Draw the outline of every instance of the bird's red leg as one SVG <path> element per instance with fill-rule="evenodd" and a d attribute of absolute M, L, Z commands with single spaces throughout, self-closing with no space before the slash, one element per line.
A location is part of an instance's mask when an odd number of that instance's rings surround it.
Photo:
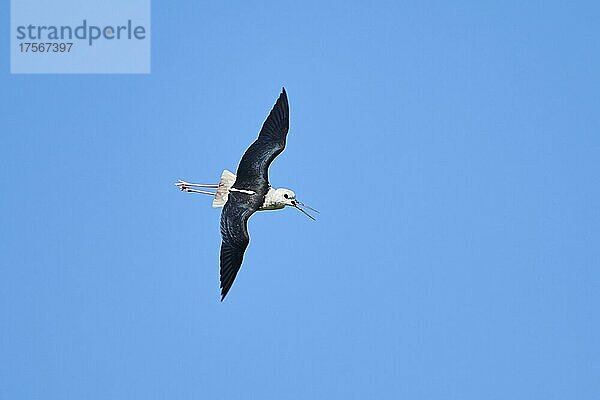
<path fill-rule="evenodd" d="M 218 185 L 203 184 L 199 184 L 189 183 L 185 181 L 181 180 L 178 180 L 178 182 L 174 184 L 182 191 L 184 191 L 190 193 L 197 193 L 209 195 L 213 195 L 214 197 L 215 193 L 214 192 L 202 190 L 192 189 L 192 187 L 211 188 L 218 188 Z"/>
<path fill-rule="evenodd" d="M 212 188 L 218 188 L 218 184 L 204 184 L 190 183 L 182 180 L 178 180 L 178 182 L 174 184 L 179 187 L 193 187 Z"/>
<path fill-rule="evenodd" d="M 194 189 L 187 187 L 182 187 L 181 190 L 190 193 L 198 193 L 203 194 L 210 195 L 214 196 L 216 194 L 213 192 L 200 190 Z"/>

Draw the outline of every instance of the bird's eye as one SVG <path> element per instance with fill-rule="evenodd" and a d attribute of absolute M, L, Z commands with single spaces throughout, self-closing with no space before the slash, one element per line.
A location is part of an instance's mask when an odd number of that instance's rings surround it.
<path fill-rule="evenodd" d="M 284 194 L 284 198 L 288 199 L 289 198 L 288 194 Z"/>

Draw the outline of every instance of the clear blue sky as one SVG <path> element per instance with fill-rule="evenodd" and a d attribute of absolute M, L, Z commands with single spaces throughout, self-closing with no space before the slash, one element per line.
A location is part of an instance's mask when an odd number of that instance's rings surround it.
<path fill-rule="evenodd" d="M 5 399 L 483 399 L 600 399 L 600 223 L 598 169 L 600 157 L 600 7 L 594 2 L 414 2 L 239 2 L 153 2 L 151 75 L 9 75 L 8 36 L 0 42 L 0 176 L 1 180 L 0 305 L 0 398 Z M 218 302 L 219 213 L 206 198 L 178 192 L 172 184 L 178 177 L 200 182 L 217 180 L 223 168 L 233 169 L 256 134 L 283 85 L 288 89 L 292 117 L 287 149 L 271 167 L 272 185 L 293 188 L 301 199 L 322 211 L 316 224 L 292 209 L 256 214 L 250 221 L 251 242 L 241 271 L 225 303 Z M 8 22 L 8 2 L 1 3 L 0 14 Z"/>

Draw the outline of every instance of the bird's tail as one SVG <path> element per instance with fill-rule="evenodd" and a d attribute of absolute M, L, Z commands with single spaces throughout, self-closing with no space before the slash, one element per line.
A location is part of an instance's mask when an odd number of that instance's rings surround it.
<path fill-rule="evenodd" d="M 229 190 L 233 185 L 236 179 L 236 175 L 231 172 L 225 169 L 223 172 L 215 194 L 212 206 L 216 208 L 224 206 L 228 199 Z"/>

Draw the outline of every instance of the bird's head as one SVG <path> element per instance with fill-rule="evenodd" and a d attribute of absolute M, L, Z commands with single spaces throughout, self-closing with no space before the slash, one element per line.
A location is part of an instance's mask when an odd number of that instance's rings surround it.
<path fill-rule="evenodd" d="M 292 190 L 280 188 L 275 190 L 275 197 L 277 202 L 285 205 L 294 207 L 312 219 L 315 220 L 313 216 L 307 213 L 303 208 L 307 208 L 310 210 L 318 213 L 318 211 L 303 203 L 297 200 L 295 194 Z"/>
<path fill-rule="evenodd" d="M 275 190 L 275 198 L 278 203 L 284 204 L 288 206 L 294 206 L 296 205 L 295 194 L 292 190 L 280 188 Z"/>

